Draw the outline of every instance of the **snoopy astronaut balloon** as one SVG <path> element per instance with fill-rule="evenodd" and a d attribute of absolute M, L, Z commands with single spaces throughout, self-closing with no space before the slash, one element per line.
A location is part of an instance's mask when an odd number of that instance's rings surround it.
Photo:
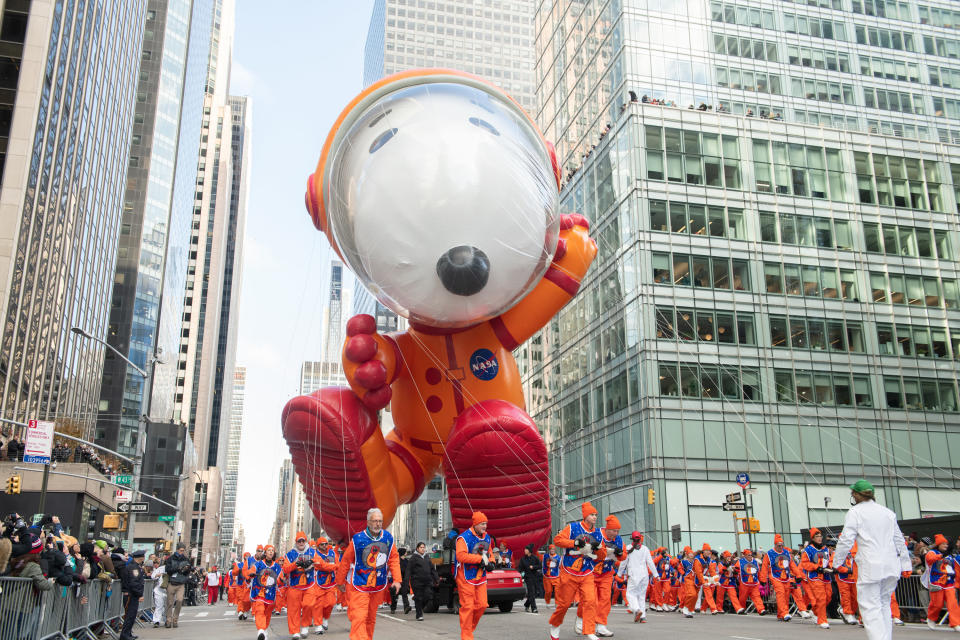
<path fill-rule="evenodd" d="M 359 314 L 348 321 L 342 361 L 349 388 L 327 388 L 289 401 L 282 414 L 283 430 L 310 505 L 327 532 L 342 540 L 365 526 L 367 509 L 378 506 L 389 525 L 399 505 L 414 501 L 437 472 L 445 474 L 454 527 L 469 528 L 473 510 L 487 514 L 491 532 L 513 549 L 546 540 L 550 533 L 547 451 L 532 418 L 526 413 L 518 368 L 511 352 L 545 325 L 576 293 L 597 251 L 583 216 L 558 214 L 558 169 L 555 154 L 526 113 L 504 93 L 479 78 L 449 70 L 419 70 L 390 76 L 367 88 L 343 112 L 326 140 L 317 170 L 309 177 L 306 204 L 314 223 L 353 272 L 382 303 L 410 322 L 406 331 L 381 335 L 372 316 Z M 389 405 L 395 427 L 383 434 L 377 413 Z"/>

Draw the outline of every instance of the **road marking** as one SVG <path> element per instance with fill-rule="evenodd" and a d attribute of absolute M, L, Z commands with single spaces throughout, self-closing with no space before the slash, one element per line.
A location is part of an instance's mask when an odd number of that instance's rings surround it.
<path fill-rule="evenodd" d="M 378 613 L 378 615 L 392 620 L 404 623 L 408 621 L 402 619 L 383 613 Z"/>
<path fill-rule="evenodd" d="M 198 613 L 197 613 L 196 617 L 199 618 L 205 617 L 209 615 L 209 612 L 200 612 Z"/>
<path fill-rule="evenodd" d="M 737 640 L 764 640 L 762 639 L 754 638 L 738 636 L 730 636 L 728 637 L 733 638 Z"/>
<path fill-rule="evenodd" d="M 238 615 L 236 612 L 232 611 L 225 611 L 223 614 L 224 617 L 236 615 Z"/>

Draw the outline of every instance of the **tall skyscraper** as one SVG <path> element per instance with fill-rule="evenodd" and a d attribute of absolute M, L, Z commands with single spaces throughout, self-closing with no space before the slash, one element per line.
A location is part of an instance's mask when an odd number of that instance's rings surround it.
<path fill-rule="evenodd" d="M 365 47 L 364 84 L 368 85 L 387 75 L 412 68 L 444 67 L 467 72 L 483 77 L 506 91 L 531 114 L 535 112 L 536 94 L 533 74 L 534 0 L 505 0 L 500 2 L 479 4 L 468 0 L 456 0 L 444 3 L 416 3 L 405 0 L 375 0 Z"/>
<path fill-rule="evenodd" d="M 960 182 L 960 149 L 950 143 L 960 120 L 949 58 L 960 46 L 948 7 L 942 3 L 821 0 L 806 3 L 678 2 L 539 2 L 536 19 L 538 121 L 547 138 L 556 142 L 565 177 L 561 209 L 585 214 L 600 250 L 577 298 L 517 353 L 530 411 L 548 441 L 555 524 L 574 518 L 585 498 L 659 544 L 669 544 L 671 526 L 679 524 L 685 543 L 735 547 L 733 519 L 719 508 L 739 472 L 750 474 L 752 513 L 761 526 L 754 542 L 769 548 L 777 531 L 797 544 L 801 527 L 841 523 L 852 481 L 865 476 L 877 486 L 879 499 L 905 518 L 958 511 L 955 482 L 960 466 L 957 383 L 960 372 L 960 228 L 957 217 Z"/>
<path fill-rule="evenodd" d="M 70 332 L 73 325 L 105 339 L 123 205 L 124 191 L 147 4 L 145 0 L 9 0 L 2 5 L 0 36 L 4 53 L 0 63 L 0 307 L 4 321 L 0 349 L 0 415 L 14 420 L 57 419 L 58 427 L 92 438 L 105 349 Z"/>
<path fill-rule="evenodd" d="M 228 552 L 237 539 L 236 509 L 239 463 L 243 429 L 246 380 L 246 368 L 238 365 L 234 369 L 233 384 L 231 398 L 229 444 L 228 444 L 220 525 L 220 543 Z"/>
<path fill-rule="evenodd" d="M 150 0 L 148 4 L 126 186 L 107 341 L 149 374 L 147 380 L 110 352 L 106 352 L 97 424 L 97 441 L 128 456 L 134 454 L 141 415 L 147 414 L 156 421 L 173 420 L 174 388 L 178 371 L 175 354 L 179 351 L 184 286 L 188 271 L 191 212 L 197 176 L 196 151 L 199 147 L 204 91 L 213 22 L 213 0 Z"/>

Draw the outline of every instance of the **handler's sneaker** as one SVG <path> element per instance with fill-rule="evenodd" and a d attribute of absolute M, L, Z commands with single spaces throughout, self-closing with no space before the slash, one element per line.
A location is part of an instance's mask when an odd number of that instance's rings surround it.
<path fill-rule="evenodd" d="M 893 624 L 899 626 L 904 626 L 904 622 L 899 618 L 895 617 L 892 620 Z"/>
<path fill-rule="evenodd" d="M 314 627 L 314 632 L 318 635 L 322 635 L 324 632 L 324 628 L 322 625 L 318 625 Z"/>
<path fill-rule="evenodd" d="M 577 619 L 576 617 L 575 627 L 575 631 L 578 635 L 583 633 L 583 619 L 579 617 Z"/>
<path fill-rule="evenodd" d="M 259 630 L 257 636 L 258 640 L 266 640 L 267 636 L 266 631 L 263 630 Z"/>
<path fill-rule="evenodd" d="M 926 620 L 928 628 L 932 629 L 933 630 L 937 630 L 937 624 L 933 621 L 929 619 Z"/>
<path fill-rule="evenodd" d="M 789 614 L 787 614 L 781 619 L 785 622 L 789 622 L 792 618 L 793 617 Z"/>
<path fill-rule="evenodd" d="M 297 633 L 292 635 L 292 640 L 300 640 L 301 636 L 301 634 Z"/>
<path fill-rule="evenodd" d="M 801 617 L 805 619 L 808 619 L 812 617 L 812 613 L 808 610 L 805 610 L 800 612 Z"/>
<path fill-rule="evenodd" d="M 829 623 L 823 622 L 825 623 L 820 623 L 818 626 L 823 629 L 829 629 L 830 627 Z"/>
<path fill-rule="evenodd" d="M 559 640 L 560 636 L 560 626 L 550 626 L 550 631 L 549 636 L 554 640 Z"/>
<path fill-rule="evenodd" d="M 843 614 L 842 617 L 845 623 L 849 625 L 853 625 L 857 624 L 857 618 L 852 615 L 848 614 Z"/>
<path fill-rule="evenodd" d="M 608 629 L 605 625 L 598 624 L 596 627 L 596 636 L 603 637 L 613 637 L 614 633 Z"/>

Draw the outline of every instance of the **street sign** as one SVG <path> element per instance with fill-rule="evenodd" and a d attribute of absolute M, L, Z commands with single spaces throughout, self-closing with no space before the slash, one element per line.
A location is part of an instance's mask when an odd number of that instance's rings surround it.
<path fill-rule="evenodd" d="M 682 537 L 681 530 L 681 525 L 678 524 L 671 527 L 672 542 L 676 543 L 681 541 Z"/>
<path fill-rule="evenodd" d="M 744 491 L 749 495 L 753 495 L 757 493 L 757 489 L 755 488 L 748 488 Z"/>
<path fill-rule="evenodd" d="M 740 492 L 735 492 L 726 495 L 726 502 L 731 503 L 736 502 L 740 502 L 744 499 Z"/>
<path fill-rule="evenodd" d="M 749 474 L 741 472 L 737 474 L 736 479 L 736 483 L 742 488 L 746 487 L 750 483 Z"/>
<path fill-rule="evenodd" d="M 157 519 L 161 522 L 173 522 L 174 520 L 174 516 L 172 515 L 160 515 Z"/>
<path fill-rule="evenodd" d="M 133 498 L 133 490 L 117 489 L 115 492 L 115 500 L 118 502 L 131 502 Z"/>
<path fill-rule="evenodd" d="M 143 502 L 137 503 L 131 502 L 127 502 L 118 506 L 118 511 L 125 513 L 147 513 L 149 510 L 149 503 Z"/>
<path fill-rule="evenodd" d="M 50 421 L 29 420 L 23 454 L 23 461 L 30 463 L 49 464 L 51 460 L 55 423 Z"/>
<path fill-rule="evenodd" d="M 130 486 L 132 483 L 132 475 L 115 475 L 113 479 L 114 483 L 119 485 Z"/>
<path fill-rule="evenodd" d="M 726 502 L 722 504 L 723 511 L 746 511 L 746 505 L 741 502 Z"/>
<path fill-rule="evenodd" d="M 575 500 L 576 498 L 577 497 L 573 494 L 566 494 L 565 497 L 569 500 Z"/>

